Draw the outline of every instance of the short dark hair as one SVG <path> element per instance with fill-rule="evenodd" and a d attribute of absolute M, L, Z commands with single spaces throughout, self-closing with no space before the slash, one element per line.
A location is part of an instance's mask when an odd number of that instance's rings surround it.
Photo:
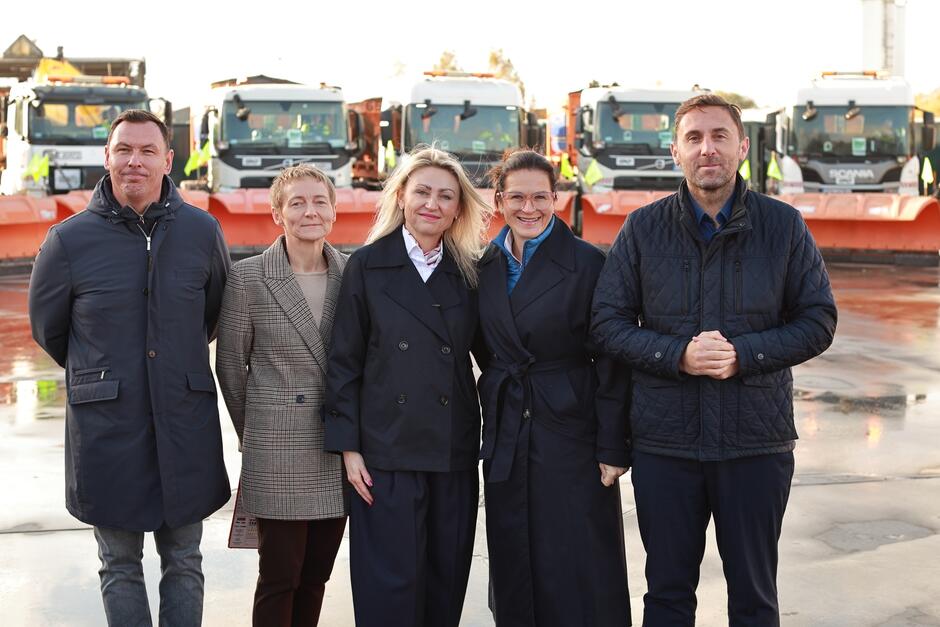
<path fill-rule="evenodd" d="M 533 170 L 544 172 L 550 181 L 551 191 L 555 191 L 557 178 L 554 168 L 549 160 L 543 155 L 531 149 L 509 149 L 504 153 L 502 161 L 489 169 L 487 175 L 496 192 L 504 191 L 506 177 L 514 171 Z"/>
<path fill-rule="evenodd" d="M 110 145 L 111 138 L 116 128 L 123 122 L 136 123 L 143 123 L 152 122 L 157 125 L 164 140 L 166 148 L 170 150 L 170 133 L 169 129 L 164 121 L 150 111 L 139 109 L 129 109 L 124 111 L 113 120 L 110 127 L 107 139 L 107 145 Z"/>
<path fill-rule="evenodd" d="M 676 112 L 675 117 L 675 125 L 674 132 L 677 139 L 679 126 L 682 119 L 687 113 L 693 109 L 697 109 L 701 110 L 707 107 L 719 107 L 725 109 L 729 114 L 734 122 L 739 134 L 739 138 L 743 140 L 745 133 L 743 124 L 741 118 L 741 108 L 737 105 L 729 102 L 719 95 L 712 93 L 705 93 L 693 97 L 681 103 Z"/>

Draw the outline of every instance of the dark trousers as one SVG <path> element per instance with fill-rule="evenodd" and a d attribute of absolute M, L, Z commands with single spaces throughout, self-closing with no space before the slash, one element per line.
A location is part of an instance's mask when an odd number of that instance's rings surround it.
<path fill-rule="evenodd" d="M 330 519 L 303 521 L 258 519 L 259 549 L 259 576 L 254 600 L 253 626 L 313 626 L 318 624 L 326 583 L 329 579 L 345 528 L 346 517 Z"/>
<path fill-rule="evenodd" d="M 477 470 L 442 473 L 370 469 L 374 502 L 370 508 L 354 491 L 351 496 L 350 527 L 350 566 L 356 627 L 458 627 L 471 564 L 479 495 Z"/>
<path fill-rule="evenodd" d="M 728 590 L 728 613 L 730 626 L 779 626 L 776 578 L 778 556 L 777 547 L 794 467 L 793 452 L 756 456 L 718 462 L 704 462 L 635 452 L 632 475 L 640 533 L 647 553 L 646 572 L 648 591 L 644 598 L 644 627 L 690 626 L 695 624 L 696 598 L 695 594 L 705 547 L 706 530 L 710 517 L 714 516 L 717 542 Z"/>

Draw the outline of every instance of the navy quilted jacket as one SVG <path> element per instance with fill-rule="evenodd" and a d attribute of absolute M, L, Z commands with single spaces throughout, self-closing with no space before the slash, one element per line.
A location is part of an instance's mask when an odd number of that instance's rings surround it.
<path fill-rule="evenodd" d="M 631 213 L 612 247 L 595 290 L 592 326 L 593 338 L 607 353 L 633 366 L 631 421 L 634 450 L 707 461 L 792 450 L 797 435 L 793 419 L 791 367 L 820 354 L 831 344 L 836 326 L 836 309 L 823 259 L 800 214 L 792 206 L 747 190 L 739 176 L 735 202 L 729 223 L 707 244 L 701 235 L 684 180 L 678 192 Z M 723 381 L 680 373 L 679 365 L 684 349 L 694 335 L 706 330 L 719 330 L 736 348 L 740 370 L 738 375 Z"/>

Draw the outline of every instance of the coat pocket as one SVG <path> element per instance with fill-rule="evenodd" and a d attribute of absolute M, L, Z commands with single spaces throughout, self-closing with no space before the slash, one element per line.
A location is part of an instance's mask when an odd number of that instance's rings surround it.
<path fill-rule="evenodd" d="M 70 386 L 68 392 L 68 402 L 72 405 L 76 405 L 93 402 L 113 400 L 117 399 L 119 391 L 119 380 L 102 380 L 89 383 L 75 384 Z"/>
<path fill-rule="evenodd" d="M 200 373 L 186 373 L 188 387 L 192 391 L 215 393 L 216 391 L 215 381 L 211 375 Z"/>
<path fill-rule="evenodd" d="M 660 377 L 634 369 L 632 377 L 631 425 L 633 438 L 679 443 L 683 437 L 684 429 L 682 386 L 679 381 Z"/>
<path fill-rule="evenodd" d="M 788 368 L 780 371 L 741 377 L 738 389 L 738 399 L 736 431 L 729 439 L 728 446 L 744 446 L 767 445 L 791 440 L 797 437 L 793 418 L 792 399 L 792 376 Z"/>

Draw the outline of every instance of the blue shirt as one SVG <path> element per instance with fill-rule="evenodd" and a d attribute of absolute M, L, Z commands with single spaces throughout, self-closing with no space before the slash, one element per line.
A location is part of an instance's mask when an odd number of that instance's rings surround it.
<path fill-rule="evenodd" d="M 555 218 L 553 215 L 550 222 L 543 232 L 536 237 L 526 241 L 523 246 L 522 260 L 517 260 L 509 247 L 507 247 L 506 241 L 511 228 L 507 224 L 494 239 L 492 243 L 499 247 L 507 258 L 507 290 L 510 294 L 518 282 L 525 267 L 531 259 L 539 245 L 548 237 L 553 227 Z"/>
<path fill-rule="evenodd" d="M 716 233 L 718 233 L 730 219 L 735 196 L 733 192 L 717 215 L 714 220 L 700 207 L 690 193 L 689 195 L 701 233 L 706 242 L 710 242 Z"/>

